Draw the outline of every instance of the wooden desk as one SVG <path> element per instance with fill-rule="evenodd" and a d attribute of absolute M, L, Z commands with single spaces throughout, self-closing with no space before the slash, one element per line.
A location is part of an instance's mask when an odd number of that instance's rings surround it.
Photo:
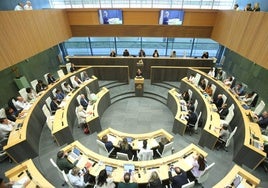
<path fill-rule="evenodd" d="M 101 140 L 104 135 L 106 135 L 108 136 L 108 140 L 112 142 L 115 147 L 119 147 L 120 141 L 122 141 L 124 137 L 128 138 L 132 138 L 132 144 L 131 144 L 133 149 L 136 150 L 140 149 L 142 145 L 142 141 L 146 139 L 148 142 L 148 146 L 150 146 L 150 148 L 155 148 L 160 145 L 158 144 L 161 138 L 163 137 L 167 138 L 168 141 L 173 141 L 173 136 L 167 132 L 163 129 L 160 129 L 156 131 L 148 133 L 140 134 L 133 134 L 125 133 L 109 128 L 104 130 L 97 135 L 99 140 Z"/>
<path fill-rule="evenodd" d="M 245 188 L 253 188 L 257 187 L 260 183 L 260 180 L 248 172 L 237 165 L 234 165 L 234 166 L 231 170 L 220 182 L 213 186 L 213 188 L 224 188 L 226 186 L 231 184 L 237 175 L 241 176 L 244 179 L 240 182 L 244 185 Z"/>
<path fill-rule="evenodd" d="M 142 77 L 136 77 L 134 78 L 135 90 L 135 96 L 140 97 L 144 96 L 143 95 L 144 89 L 144 78 Z"/>
<path fill-rule="evenodd" d="M 146 183 L 146 185 L 151 174 L 150 172 L 154 170 L 158 172 L 161 180 L 165 180 L 168 179 L 168 175 L 169 165 L 173 163 L 174 167 L 178 167 L 177 166 L 186 171 L 190 170 L 192 167 L 186 159 L 182 157 L 192 153 L 200 153 L 207 158 L 207 153 L 202 150 L 193 144 L 191 144 L 182 150 L 171 155 L 170 156 L 154 160 L 146 161 L 126 161 L 109 158 L 103 156 L 93 152 L 84 146 L 80 142 L 76 141 L 71 144 L 67 146 L 62 149 L 63 151 L 67 152 L 71 151 L 73 147 L 77 147 L 83 154 L 82 157 L 77 164 L 78 168 L 82 168 L 89 162 L 94 165 L 89 169 L 90 175 L 97 176 L 101 170 L 105 168 L 105 164 L 111 166 L 114 168 L 112 175 L 115 182 L 121 182 L 124 172 L 124 164 L 135 164 L 135 170 L 134 175 L 137 182 L 141 184 Z M 139 179 L 138 174 L 141 174 Z"/>
<path fill-rule="evenodd" d="M 36 167 L 31 159 L 28 160 L 5 172 L 5 176 L 11 181 L 15 181 L 15 182 L 28 177 L 26 171 L 27 169 L 33 179 L 32 180 L 26 187 L 29 188 L 33 188 L 37 186 L 49 188 L 53 188 L 54 186 L 47 181 Z M 20 174 L 23 173 L 20 177 L 17 176 Z"/>
<path fill-rule="evenodd" d="M 266 158 L 266 153 L 260 149 L 253 146 L 251 140 L 252 136 L 251 133 L 254 132 L 255 137 L 259 138 L 260 142 L 263 142 L 260 129 L 256 123 L 250 121 L 248 115 L 250 110 L 245 110 L 241 105 L 241 103 L 232 92 L 230 92 L 228 87 L 225 86 L 222 82 L 210 77 L 205 73 L 199 70 L 189 68 L 188 74 L 194 74 L 198 73 L 201 75 L 201 79 L 204 78 L 208 79 L 209 83 L 214 84 L 217 88 L 214 95 L 215 97 L 219 94 L 225 94 L 227 97 L 227 106 L 231 106 L 233 103 L 235 107 L 234 112 L 235 112 L 234 117 L 230 124 L 233 130 L 237 125 L 237 131 L 234 137 L 234 150 L 233 161 L 240 165 L 245 165 L 250 168 L 254 169 Z"/>
<path fill-rule="evenodd" d="M 21 129 L 17 131 L 12 131 L 9 137 L 7 145 L 4 148 L 9 156 L 16 162 L 21 162 L 29 158 L 33 158 L 38 156 L 39 150 L 39 142 L 42 130 L 46 122 L 46 118 L 42 110 L 42 107 L 47 97 L 52 96 L 52 90 L 55 88 L 61 88 L 61 83 L 66 82 L 70 83 L 69 77 L 76 75 L 80 77 L 80 71 L 87 71 L 90 76 L 93 74 L 92 67 L 88 67 L 79 70 L 73 73 L 70 73 L 66 75 L 57 82 L 53 84 L 48 85 L 48 89 L 41 94 L 34 102 L 31 107 L 27 112 L 27 116 L 23 119 L 19 119 L 18 122 L 23 122 L 23 125 Z"/>
<path fill-rule="evenodd" d="M 175 88 L 172 89 L 168 91 L 167 105 L 172 112 L 175 117 L 174 120 L 172 132 L 176 134 L 177 133 L 178 133 L 183 136 L 185 132 L 187 124 L 187 121 L 182 117 L 184 117 L 189 113 L 186 111 L 182 111 L 181 106 L 180 100 L 178 96 L 179 94 L 176 90 Z"/>

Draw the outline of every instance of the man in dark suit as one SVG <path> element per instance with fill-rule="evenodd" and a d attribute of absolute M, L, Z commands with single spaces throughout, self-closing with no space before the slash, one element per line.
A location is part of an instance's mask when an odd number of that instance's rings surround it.
<path fill-rule="evenodd" d="M 58 99 L 55 97 L 54 97 L 50 104 L 51 112 L 53 114 L 55 114 L 56 110 L 59 109 L 58 103 Z"/>
<path fill-rule="evenodd" d="M 47 73 L 47 78 L 48 84 L 52 84 L 56 82 L 57 80 L 49 73 L 48 75 Z"/>
<path fill-rule="evenodd" d="M 86 99 L 84 94 L 79 95 L 81 96 L 80 100 L 80 104 L 85 108 L 87 108 L 88 104 L 88 103 L 87 99 Z"/>
<path fill-rule="evenodd" d="M 176 175 L 172 177 L 172 175 L 171 171 L 167 172 L 169 173 L 169 178 L 171 182 L 172 188 L 181 188 L 182 186 L 183 185 L 188 183 L 187 176 L 187 174 L 178 167 L 175 167 L 174 170 L 176 174 Z"/>
<path fill-rule="evenodd" d="M 187 121 L 187 125 L 189 126 L 189 130 L 190 136 L 194 130 L 195 122 L 196 124 L 198 116 L 196 112 L 194 112 L 194 106 L 191 106 L 188 114 L 185 118 Z"/>
<path fill-rule="evenodd" d="M 42 80 L 38 80 L 38 82 L 36 86 L 36 92 L 37 94 L 41 92 L 42 91 L 46 90 L 47 89 L 47 85 L 43 83 L 43 81 Z"/>
<path fill-rule="evenodd" d="M 219 110 L 222 106 L 223 104 L 223 99 L 221 94 L 218 95 L 216 100 L 214 100 L 214 103 Z"/>
<path fill-rule="evenodd" d="M 221 108 L 220 108 L 218 112 L 220 116 L 220 119 L 225 119 L 225 118 L 228 114 L 229 113 L 229 109 L 227 108 L 227 104 L 225 104 L 227 103 L 223 104 Z"/>

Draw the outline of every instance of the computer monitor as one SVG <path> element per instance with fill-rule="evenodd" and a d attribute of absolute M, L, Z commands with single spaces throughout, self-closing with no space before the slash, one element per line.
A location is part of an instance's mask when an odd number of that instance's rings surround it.
<path fill-rule="evenodd" d="M 122 24 L 123 20 L 122 22 L 122 10 L 118 9 L 102 9 L 100 10 L 99 11 L 99 20 L 100 24 Z"/>
<path fill-rule="evenodd" d="M 160 10 L 159 24 L 162 25 L 181 25 L 183 24 L 184 16 L 184 11 L 182 10 L 171 10 L 168 9 L 164 10 Z"/>

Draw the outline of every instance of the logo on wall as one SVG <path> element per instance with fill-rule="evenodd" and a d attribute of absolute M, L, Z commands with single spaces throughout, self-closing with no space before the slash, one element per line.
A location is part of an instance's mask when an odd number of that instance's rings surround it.
<path fill-rule="evenodd" d="M 142 60 L 140 60 L 137 62 L 137 66 L 143 66 L 144 64 Z"/>

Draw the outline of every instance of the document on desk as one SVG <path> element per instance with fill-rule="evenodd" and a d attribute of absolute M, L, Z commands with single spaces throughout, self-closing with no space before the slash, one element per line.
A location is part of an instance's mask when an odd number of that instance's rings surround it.
<path fill-rule="evenodd" d="M 25 183 L 30 179 L 26 176 L 24 176 L 21 178 L 12 185 L 12 188 L 23 188 Z"/>
<path fill-rule="evenodd" d="M 106 135 L 108 136 L 108 140 L 112 142 L 113 143 L 115 143 L 116 139 L 116 136 L 110 134 Z"/>

